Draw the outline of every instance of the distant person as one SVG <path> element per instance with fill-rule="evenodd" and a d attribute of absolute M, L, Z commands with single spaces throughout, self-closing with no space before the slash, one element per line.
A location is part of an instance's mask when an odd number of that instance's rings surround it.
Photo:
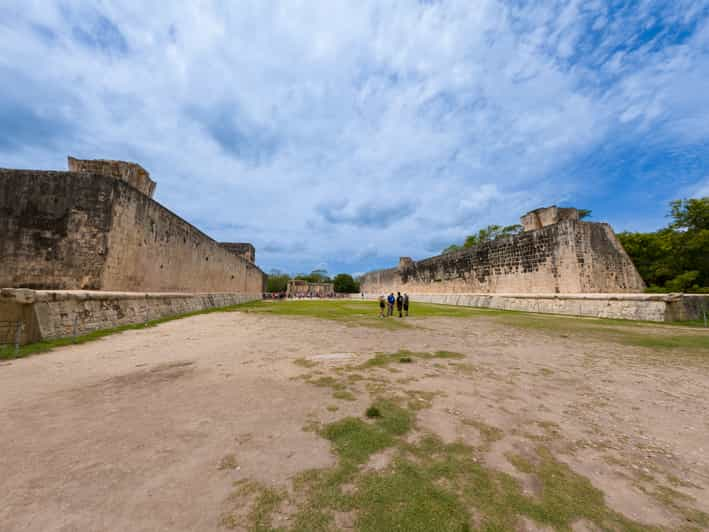
<path fill-rule="evenodd" d="M 380 319 L 385 317 L 385 299 L 383 295 L 382 294 L 379 298 L 380 315 Z"/>
<path fill-rule="evenodd" d="M 397 292 L 396 303 L 398 313 L 400 318 L 402 317 L 403 299 L 403 298 L 400 292 Z"/>
<path fill-rule="evenodd" d="M 393 314 L 393 309 L 395 301 L 395 297 L 393 293 L 394 292 L 390 293 L 387 299 L 387 316 L 392 316 Z"/>
<path fill-rule="evenodd" d="M 403 303 L 404 315 L 408 317 L 409 313 L 409 297 L 407 293 L 406 292 L 403 296 Z"/>

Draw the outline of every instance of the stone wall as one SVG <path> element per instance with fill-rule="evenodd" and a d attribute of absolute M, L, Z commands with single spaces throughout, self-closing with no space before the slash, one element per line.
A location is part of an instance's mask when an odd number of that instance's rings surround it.
<path fill-rule="evenodd" d="M 608 224 L 581 222 L 571 216 L 559 222 L 513 236 L 502 238 L 474 247 L 417 261 L 405 258 L 394 268 L 367 273 L 361 279 L 361 290 L 370 293 L 407 292 L 411 294 L 439 293 L 607 293 L 640 292 L 644 289 L 643 281 Z"/>
<path fill-rule="evenodd" d="M 254 264 L 228 251 L 206 235 L 126 182 L 110 177 L 82 172 L 56 172 L 0 169 L 0 287 L 24 287 L 37 289 L 208 292 L 262 294 L 266 276 Z"/>
<path fill-rule="evenodd" d="M 68 156 L 68 170 L 73 172 L 97 174 L 123 181 L 127 183 L 149 197 L 153 196 L 156 184 L 149 176 L 148 172 L 138 164 L 124 161 L 104 160 L 81 160 Z"/>
<path fill-rule="evenodd" d="M 411 303 L 411 315 L 416 316 L 416 302 L 539 313 L 603 318 L 667 322 L 671 322 L 703 319 L 703 312 L 709 313 L 709 295 L 689 294 L 499 294 L 465 293 L 415 294 L 409 293 Z M 360 299 L 360 295 L 351 295 L 355 299 Z M 369 294 L 368 299 L 376 298 L 373 294 Z"/>
<path fill-rule="evenodd" d="M 65 292 L 61 291 L 37 291 L 25 289 L 1 289 L 0 294 L 0 344 L 14 344 L 18 328 L 21 332 L 19 338 L 21 344 L 86 334 L 92 332 L 208 309 L 225 307 L 246 302 L 261 297 L 247 294 L 208 294 L 112 292 L 96 291 Z"/>
<path fill-rule="evenodd" d="M 313 283 L 296 279 L 287 282 L 287 297 L 335 297 L 334 283 Z"/>
<path fill-rule="evenodd" d="M 255 249 L 253 245 L 249 243 L 234 243 L 222 242 L 218 244 L 224 248 L 231 252 L 244 258 L 250 262 L 255 264 Z"/>

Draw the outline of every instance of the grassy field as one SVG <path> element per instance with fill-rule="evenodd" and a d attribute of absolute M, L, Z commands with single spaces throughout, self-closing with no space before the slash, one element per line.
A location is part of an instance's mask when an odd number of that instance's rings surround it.
<path fill-rule="evenodd" d="M 425 325 L 425 318 L 450 318 L 487 319 L 506 326 L 546 331 L 553 334 L 591 337 L 629 345 L 657 349 L 681 349 L 691 353 L 709 354 L 709 331 L 688 323 L 673 324 L 573 317 L 421 303 L 413 303 L 410 318 L 391 317 L 383 319 L 379 317 L 378 303 L 374 301 L 344 300 L 303 300 L 299 301 L 256 301 L 224 308 L 212 309 L 99 331 L 76 337 L 45 341 L 23 346 L 16 352 L 14 346 L 0 346 L 0 360 L 16 358 L 48 351 L 54 348 L 96 340 L 108 335 L 130 330 L 142 329 L 177 319 L 216 312 L 248 312 L 297 317 L 310 317 L 337 321 L 346 325 L 374 327 L 392 330 Z"/>

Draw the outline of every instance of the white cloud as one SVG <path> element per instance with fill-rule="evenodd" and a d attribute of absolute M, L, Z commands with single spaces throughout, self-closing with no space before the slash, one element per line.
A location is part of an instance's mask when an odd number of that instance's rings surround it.
<path fill-rule="evenodd" d="M 149 169 L 158 183 L 157 196 L 163 203 L 221 240 L 253 240 L 263 266 L 302 270 L 323 263 L 362 269 L 399 255 L 426 256 L 440 243 L 455 241 L 486 223 L 514 223 L 521 212 L 547 203 L 568 201 L 587 186 L 565 170 L 614 135 L 651 133 L 695 144 L 709 139 L 709 31 L 705 20 L 707 1 L 648 2 L 614 11 L 603 2 L 557 1 L 526 3 L 491 0 L 424 3 L 400 0 L 266 3 L 254 0 L 230 4 L 218 2 L 145 4 L 140 2 L 13 2 L 0 9 L 0 71 L 13 87 L 14 101 L 26 104 L 30 119 L 65 126 L 66 134 L 0 151 L 0 166 L 62 167 L 65 155 L 134 159 Z M 113 39 L 99 41 L 95 30 L 111 23 Z M 672 32 L 684 23 L 691 37 L 676 39 Z"/>

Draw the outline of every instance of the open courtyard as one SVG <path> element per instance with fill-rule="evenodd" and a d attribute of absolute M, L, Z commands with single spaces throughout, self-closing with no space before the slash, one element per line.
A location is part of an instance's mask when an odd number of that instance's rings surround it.
<path fill-rule="evenodd" d="M 0 520 L 3 530 L 300 530 L 427 531 L 508 530 L 707 530 L 709 519 L 709 333 L 698 327 L 575 318 L 413 304 L 411 317 L 379 319 L 375 302 L 345 301 L 258 302 L 127 331 L 25 358 L 0 360 Z"/>

